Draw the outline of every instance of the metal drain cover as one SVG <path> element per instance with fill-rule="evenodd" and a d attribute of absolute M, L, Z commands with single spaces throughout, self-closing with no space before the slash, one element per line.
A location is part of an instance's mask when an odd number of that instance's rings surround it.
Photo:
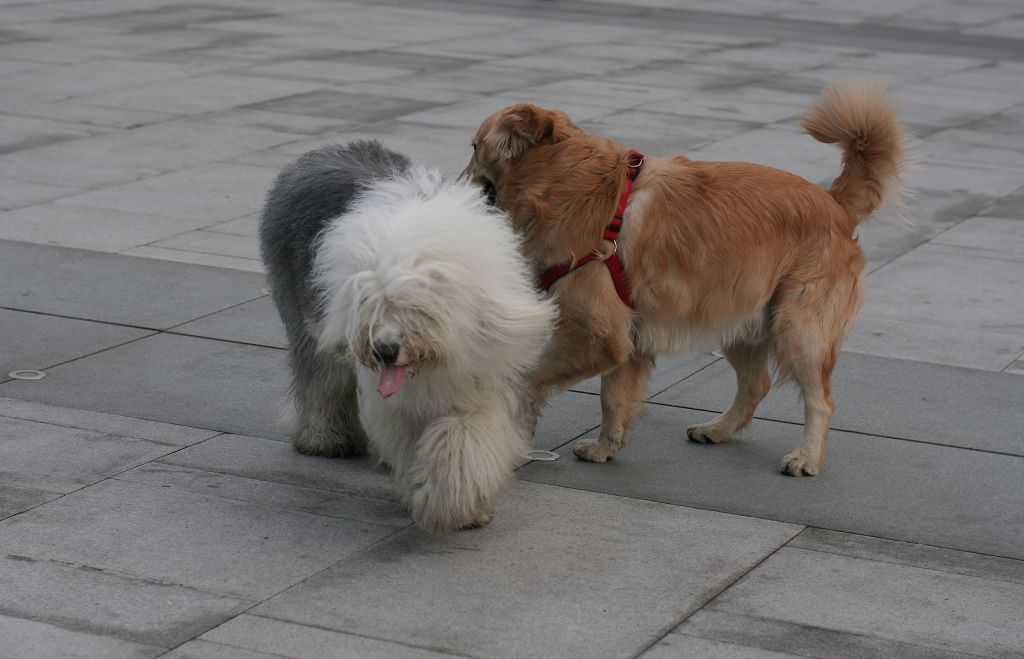
<path fill-rule="evenodd" d="M 45 372 L 34 370 L 23 369 L 12 371 L 8 374 L 12 379 L 29 380 L 40 380 L 47 376 Z"/>
<path fill-rule="evenodd" d="M 560 455 L 551 451 L 541 450 L 532 450 L 527 453 L 526 457 L 533 461 L 555 461 L 559 459 Z"/>

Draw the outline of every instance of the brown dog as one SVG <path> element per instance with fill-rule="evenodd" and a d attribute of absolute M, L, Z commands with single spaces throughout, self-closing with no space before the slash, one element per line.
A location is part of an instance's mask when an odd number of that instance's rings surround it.
<path fill-rule="evenodd" d="M 601 373 L 602 426 L 599 438 L 579 441 L 574 450 L 580 459 L 604 463 L 620 448 L 644 397 L 655 354 L 717 344 L 737 373 L 738 388 L 731 408 L 714 420 L 688 429 L 692 441 L 719 443 L 747 425 L 772 383 L 767 363 L 773 358 L 779 381 L 792 380 L 799 386 L 805 408 L 805 432 L 801 447 L 782 458 L 781 470 L 788 475 L 816 475 L 822 467 L 833 405 L 830 380 L 839 349 L 861 306 L 861 278 L 865 259 L 853 234 L 856 226 L 898 188 L 904 163 L 903 131 L 882 88 L 860 82 L 832 88 L 802 121 L 803 128 L 820 142 L 837 143 L 843 151 L 843 170 L 828 192 L 791 173 L 750 163 L 692 161 L 682 156 L 645 158 L 629 199 L 621 232 L 614 243 L 602 237 L 625 187 L 630 151 L 614 142 L 582 131 L 565 114 L 521 103 L 487 117 L 473 140 L 474 155 L 463 173 L 490 189 L 498 206 L 509 212 L 538 276 L 551 267 L 600 252 L 604 261 L 617 249 L 631 293 L 632 310 L 618 295 L 610 271 L 601 263 L 588 263 L 558 280 L 551 288 L 560 300 L 561 319 L 532 380 L 533 409 L 538 412 L 551 394 Z"/>

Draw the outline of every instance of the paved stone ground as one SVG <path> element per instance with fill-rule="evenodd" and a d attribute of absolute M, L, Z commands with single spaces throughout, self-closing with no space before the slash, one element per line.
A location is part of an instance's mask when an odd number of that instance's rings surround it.
<path fill-rule="evenodd" d="M 1024 8 L 1018 0 L 678 0 L 538 2 L 258 0 L 0 0 L 0 657 L 539 656 L 545 657 L 1024 656 L 1024 134 Z M 800 134 L 795 118 L 830 81 L 868 71 L 888 80 L 921 144 L 908 223 L 875 222 L 861 232 L 870 261 L 869 302 L 842 357 L 834 389 L 839 405 L 825 472 L 815 479 L 787 479 L 774 472 L 778 458 L 798 441 L 800 416 L 792 389 L 773 393 L 744 437 L 717 448 L 686 443 L 683 428 L 722 409 L 731 399 L 729 368 L 709 354 L 666 358 L 653 378 L 648 414 L 614 462 L 596 466 L 571 459 L 571 442 L 599 424 L 594 382 L 559 397 L 543 418 L 536 444 L 566 454 L 559 462 L 527 464 L 488 528 L 434 538 L 414 528 L 372 462 L 317 459 L 294 454 L 273 422 L 286 381 L 279 324 L 263 289 L 254 233 L 262 197 L 279 167 L 313 146 L 371 136 L 454 173 L 468 160 L 470 135 L 489 111 L 524 99 L 565 109 L 586 127 L 647 151 L 765 162 L 825 183 L 839 170 L 839 153 Z M 38 382 L 6 378 L 14 368 L 47 371 Z"/>

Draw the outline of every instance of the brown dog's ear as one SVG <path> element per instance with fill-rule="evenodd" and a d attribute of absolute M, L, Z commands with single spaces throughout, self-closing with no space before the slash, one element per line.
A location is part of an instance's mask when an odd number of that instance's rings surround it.
<path fill-rule="evenodd" d="M 520 104 L 509 107 L 502 111 L 493 131 L 487 138 L 496 149 L 501 160 L 511 160 L 516 158 L 531 146 L 546 143 L 553 143 L 566 138 L 574 131 L 579 131 L 564 113 L 544 109 L 530 104 Z"/>

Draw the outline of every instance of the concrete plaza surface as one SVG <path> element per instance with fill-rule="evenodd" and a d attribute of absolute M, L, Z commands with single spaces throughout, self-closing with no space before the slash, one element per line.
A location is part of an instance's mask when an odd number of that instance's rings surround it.
<path fill-rule="evenodd" d="M 349 0 L 0 0 L 0 657 L 739 657 L 1024 656 L 1024 5 L 1017 0 L 498 0 Z M 287 382 L 281 326 L 266 295 L 254 234 L 263 197 L 278 169 L 306 150 L 328 143 L 371 137 L 453 173 L 465 165 L 474 128 L 494 109 L 523 100 L 565 110 L 584 127 L 644 151 L 766 163 L 826 184 L 839 170 L 839 152 L 800 133 L 796 119 L 827 84 L 864 71 L 886 80 L 920 143 L 906 223 L 878 220 L 860 231 L 869 262 L 868 301 L 840 360 L 834 386 L 837 407 L 825 471 L 814 479 L 778 475 L 778 459 L 798 443 L 802 418 L 793 388 L 773 391 L 744 435 L 719 447 L 688 443 L 684 431 L 731 402 L 731 369 L 712 354 L 664 357 L 653 379 L 646 415 L 616 459 L 600 466 L 574 460 L 571 443 L 599 425 L 600 407 L 594 381 L 559 396 L 544 414 L 536 444 L 563 455 L 557 462 L 524 464 L 489 527 L 435 537 L 414 528 L 371 459 L 346 461 L 303 457 L 291 450 L 274 419 Z M 9 378 L 15 369 L 42 370 L 40 381 Z"/>

